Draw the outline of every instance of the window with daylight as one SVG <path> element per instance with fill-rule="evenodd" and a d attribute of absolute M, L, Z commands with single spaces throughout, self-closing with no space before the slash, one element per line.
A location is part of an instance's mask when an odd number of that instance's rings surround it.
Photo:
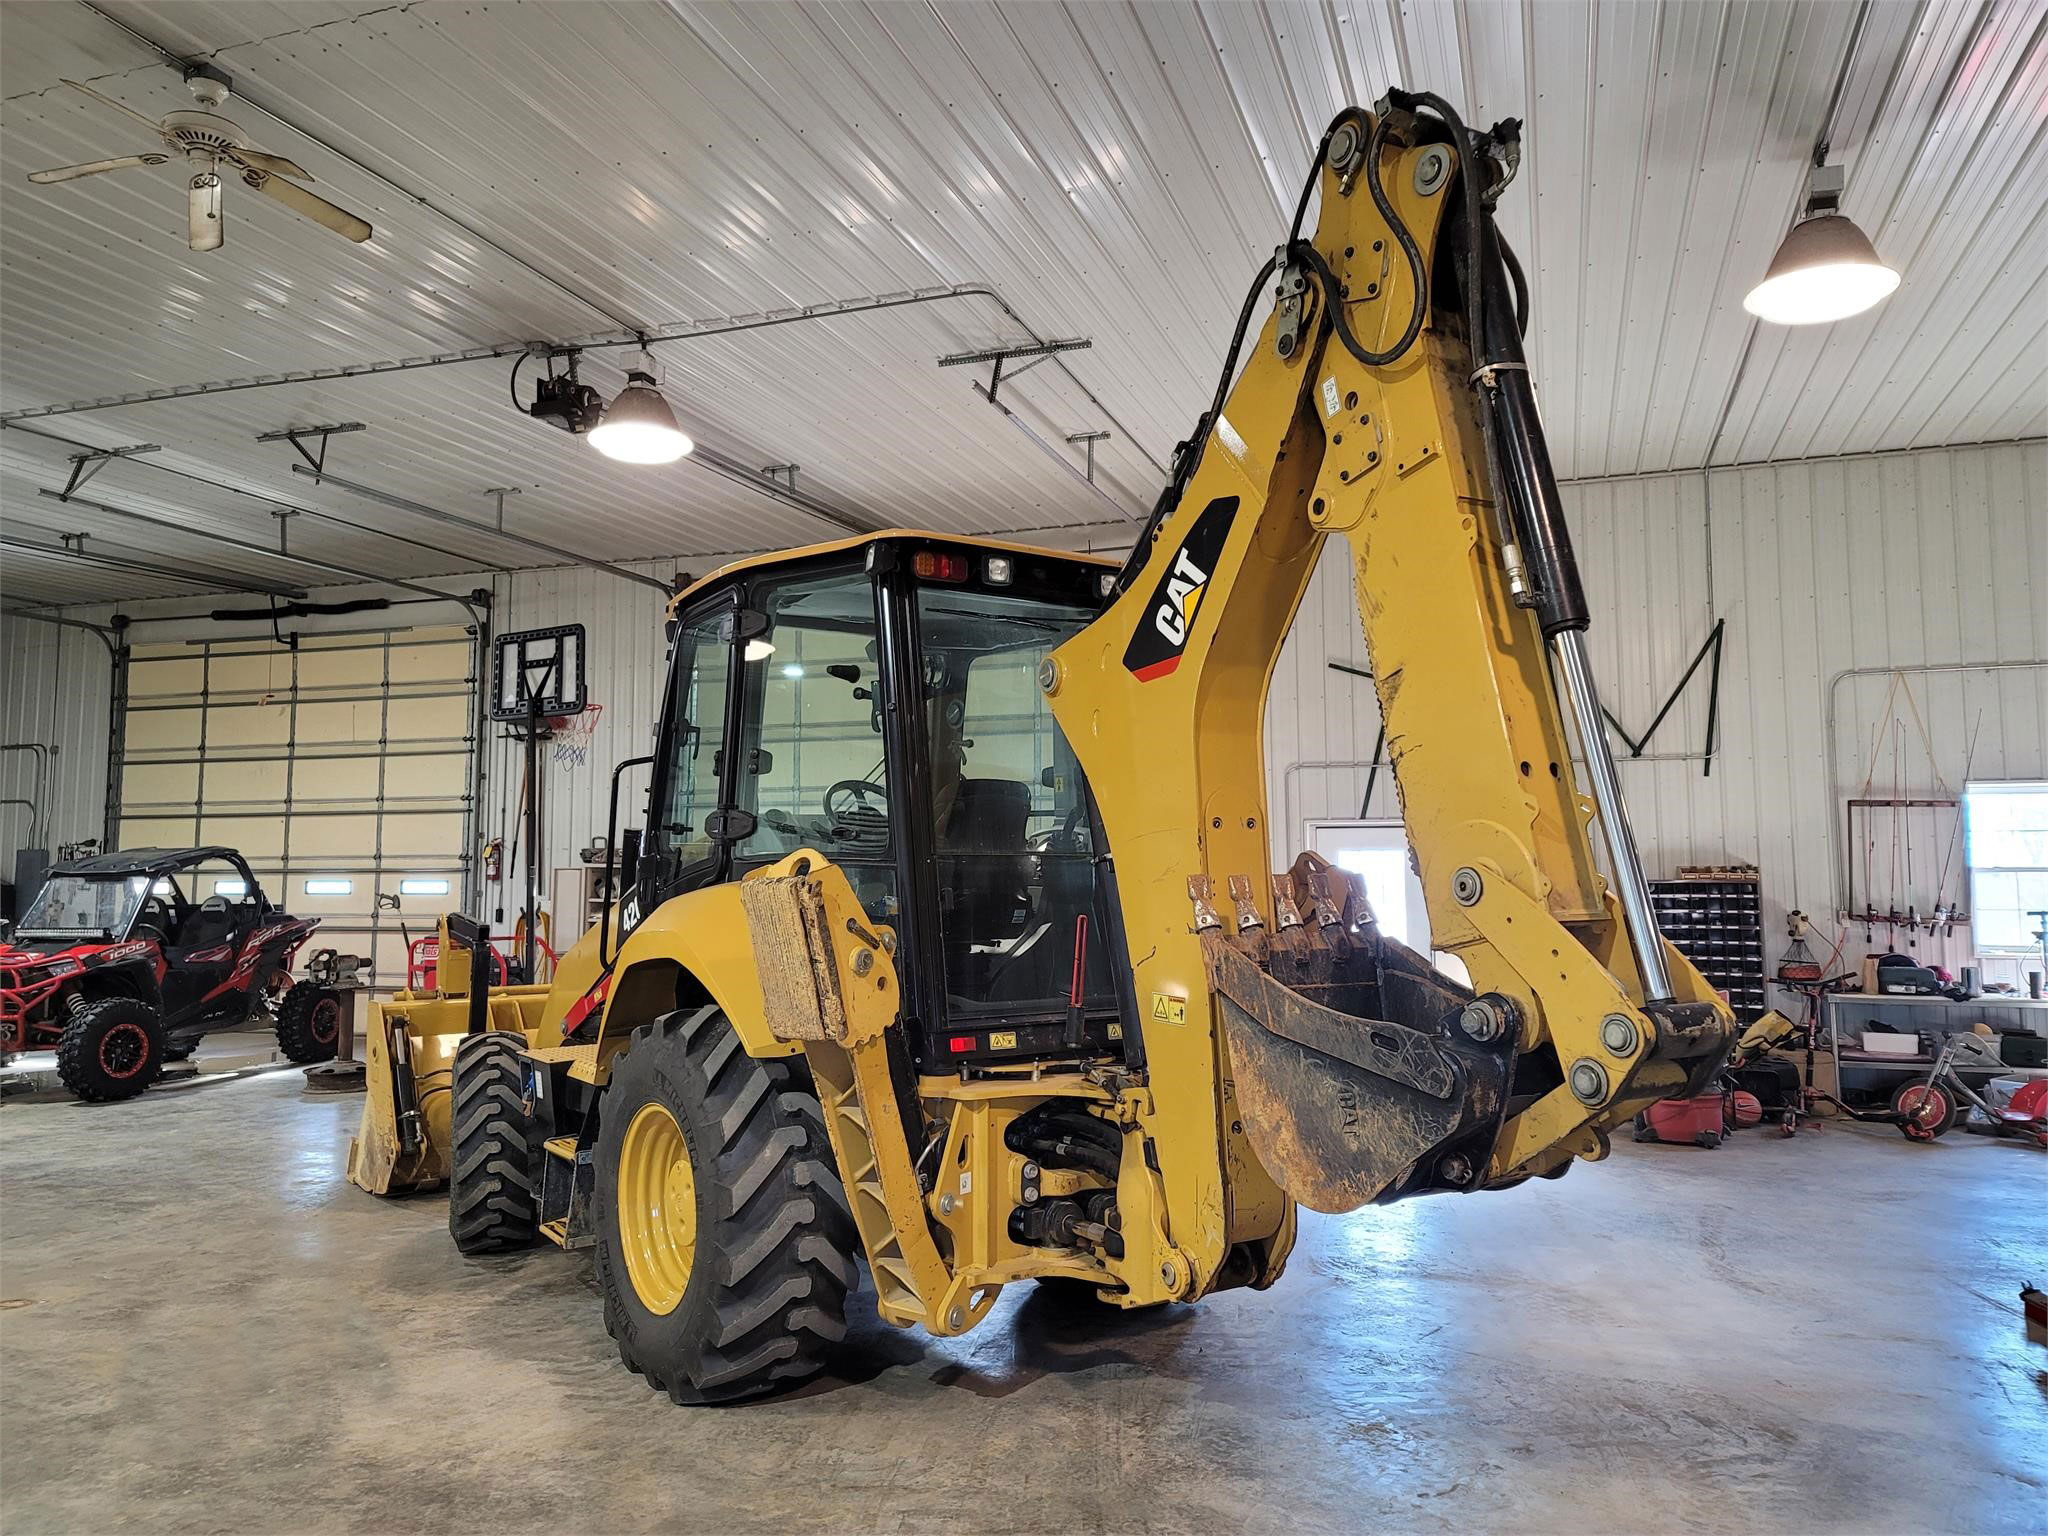
<path fill-rule="evenodd" d="M 1971 783 L 1964 790 L 1966 845 L 1971 881 L 1971 909 L 1975 942 L 1980 951 L 2014 953 L 2038 949 L 2037 933 L 2047 920 L 2037 915 L 2048 910 L 2048 782 Z"/>

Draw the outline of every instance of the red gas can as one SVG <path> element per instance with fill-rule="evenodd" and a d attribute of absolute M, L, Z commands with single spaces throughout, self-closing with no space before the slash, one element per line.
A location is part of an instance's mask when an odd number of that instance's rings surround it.
<path fill-rule="evenodd" d="M 1715 1147 L 1719 1145 L 1725 1134 L 1727 1107 L 1725 1094 L 1716 1093 L 1685 1099 L 1669 1099 L 1655 1103 L 1636 1117 L 1633 1140 Z"/>

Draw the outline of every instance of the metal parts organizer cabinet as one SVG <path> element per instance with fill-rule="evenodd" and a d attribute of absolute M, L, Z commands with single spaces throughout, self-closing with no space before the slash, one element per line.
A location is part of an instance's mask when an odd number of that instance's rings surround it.
<path fill-rule="evenodd" d="M 1760 904 L 1760 876 L 1752 867 L 1738 866 L 1726 868 L 1681 869 L 1677 878 L 1649 882 L 1659 924 L 1665 936 L 1698 967 L 1713 986 L 1725 990 L 1737 1018 L 1747 1024 L 1768 1008 Z"/>

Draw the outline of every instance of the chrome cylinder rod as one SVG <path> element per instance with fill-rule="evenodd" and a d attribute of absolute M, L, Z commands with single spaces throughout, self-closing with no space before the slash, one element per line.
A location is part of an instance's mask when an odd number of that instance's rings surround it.
<path fill-rule="evenodd" d="M 1592 789 L 1596 814 L 1647 1002 L 1667 999 L 1672 995 L 1662 941 L 1621 791 L 1616 765 L 1607 739 L 1605 721 L 1585 647 L 1584 631 L 1564 628 L 1551 636 L 1552 652 L 1576 728 Z"/>

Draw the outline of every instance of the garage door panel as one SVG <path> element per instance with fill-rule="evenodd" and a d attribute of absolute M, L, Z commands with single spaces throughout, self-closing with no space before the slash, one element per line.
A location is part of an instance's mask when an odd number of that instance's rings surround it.
<path fill-rule="evenodd" d="M 358 649 L 302 652 L 299 663 L 299 681 L 302 692 L 324 689 L 369 692 L 382 688 L 384 669 L 384 653 L 382 649 Z"/>
<path fill-rule="evenodd" d="M 128 694 L 131 700 L 153 700 L 165 697 L 200 694 L 205 686 L 205 660 L 203 656 L 192 655 L 181 646 L 179 654 L 161 659 L 131 658 L 128 679 Z"/>
<path fill-rule="evenodd" d="M 389 702 L 388 739 L 394 742 L 431 740 L 436 741 L 459 740 L 466 734 L 470 723 L 471 708 L 468 695 L 442 695 L 438 696 L 403 698 L 394 696 Z"/>
<path fill-rule="evenodd" d="M 427 755 L 394 757 L 387 760 L 386 795 L 416 798 L 433 796 L 460 799 L 468 790 L 468 760 L 458 754 L 433 754 Z"/>
<path fill-rule="evenodd" d="M 130 752 L 196 750 L 200 745 L 205 713 L 200 708 L 130 709 L 125 716 L 125 749 Z"/>
<path fill-rule="evenodd" d="M 470 659 L 469 648 L 466 644 L 444 643 L 445 644 L 394 646 L 390 654 L 390 678 L 393 684 L 436 682 L 463 683 L 469 675 Z"/>
<path fill-rule="evenodd" d="M 206 844 L 219 844 L 236 848 L 247 858 L 281 858 L 284 845 L 284 821 L 277 815 L 227 815 L 209 812 L 201 817 L 199 842 Z"/>
<path fill-rule="evenodd" d="M 288 790 L 289 763 L 281 758 L 239 759 L 209 755 L 206 763 L 203 790 L 208 806 L 230 804 L 247 810 L 262 802 L 273 803 L 282 815 Z"/>
<path fill-rule="evenodd" d="M 153 809 L 195 805 L 199 792 L 199 764 L 195 761 L 162 763 L 130 762 L 125 765 L 122 776 L 121 803 L 124 808 Z"/>
<path fill-rule="evenodd" d="M 407 954 L 407 942 L 394 928 L 381 932 L 376 939 L 372 957 L 372 982 L 379 987 L 398 987 L 406 984 Z M 434 928 L 434 922 L 426 922 L 424 926 L 428 932 Z M 409 919 L 408 928 L 416 926 Z M 425 936 L 416 932 L 413 937 Z"/>
<path fill-rule="evenodd" d="M 297 740 L 301 747 L 327 744 L 375 744 L 382 738 L 382 701 L 373 699 L 330 701 L 302 700 L 299 706 Z"/>
<path fill-rule="evenodd" d="M 253 704 L 215 704 L 207 711 L 206 740 L 209 749 L 260 746 L 284 747 L 291 738 L 291 708 L 289 703 Z"/>
<path fill-rule="evenodd" d="M 197 839 L 197 818 L 125 817 L 121 819 L 119 843 L 123 849 L 157 846 L 191 846 Z"/>
<path fill-rule="evenodd" d="M 463 817 L 459 811 L 444 813 L 420 814 L 387 814 L 383 819 L 382 851 L 385 856 L 418 860 L 429 858 L 445 860 L 447 851 L 461 846 Z"/>
<path fill-rule="evenodd" d="M 379 770 L 385 760 L 377 757 L 301 757 L 295 762 L 293 794 L 296 801 L 373 802 L 378 792 Z"/>
<path fill-rule="evenodd" d="M 376 851 L 375 832 L 377 818 L 373 815 L 350 815 L 324 814 L 311 811 L 296 811 L 291 818 L 291 847 L 295 866 L 323 856 L 338 858 L 349 856 L 372 857 Z"/>
<path fill-rule="evenodd" d="M 216 696 L 238 694 L 288 694 L 293 684 L 293 657 L 289 651 L 272 651 L 255 655 L 214 655 L 208 660 L 207 683 L 209 694 Z"/>

